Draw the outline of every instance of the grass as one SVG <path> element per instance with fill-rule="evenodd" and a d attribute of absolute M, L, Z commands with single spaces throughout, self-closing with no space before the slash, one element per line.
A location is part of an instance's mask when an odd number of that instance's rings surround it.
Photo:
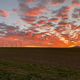
<path fill-rule="evenodd" d="M 67 68 L 63 67 L 59 67 L 46 65 L 34 64 L 18 64 L 14 62 L 6 61 L 0 61 L 0 80 L 80 80 L 80 70 L 76 70 L 70 69 L 66 67 Z"/>

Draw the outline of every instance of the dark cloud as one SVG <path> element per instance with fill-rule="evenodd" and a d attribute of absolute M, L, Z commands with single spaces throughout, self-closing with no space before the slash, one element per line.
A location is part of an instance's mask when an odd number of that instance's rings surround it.
<path fill-rule="evenodd" d="M 80 0 L 72 0 L 73 3 L 80 3 Z"/>
<path fill-rule="evenodd" d="M 80 0 L 72 0 L 72 2 L 75 6 L 80 7 Z"/>
<path fill-rule="evenodd" d="M 62 3 L 66 0 L 50 0 L 54 3 Z"/>

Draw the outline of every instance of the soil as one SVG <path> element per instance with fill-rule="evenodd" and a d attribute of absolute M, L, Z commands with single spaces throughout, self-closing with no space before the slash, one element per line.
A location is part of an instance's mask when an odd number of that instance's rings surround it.
<path fill-rule="evenodd" d="M 8 49 L 10 48 L 3 48 L 1 49 L 0 50 L 0 62 L 1 60 L 8 61 L 13 61 L 17 63 L 25 63 L 38 64 L 42 64 L 56 66 L 62 67 L 65 66 L 63 67 L 75 68 L 79 69 L 80 67 L 80 52 L 79 54 L 80 50 L 78 49 L 74 49 L 76 48 L 71 49 L 73 48 L 69 49 L 52 49 L 44 48 L 46 49 L 34 48 L 18 48 L 20 49 L 16 48 L 17 49 L 12 48 Z"/>

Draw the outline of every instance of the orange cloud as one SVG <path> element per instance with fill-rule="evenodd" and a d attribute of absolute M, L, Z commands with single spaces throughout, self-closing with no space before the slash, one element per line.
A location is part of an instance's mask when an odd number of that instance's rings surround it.
<path fill-rule="evenodd" d="M 32 3 L 36 1 L 37 0 L 27 0 L 28 3 Z"/>
<path fill-rule="evenodd" d="M 35 8 L 25 13 L 25 16 L 31 16 L 35 17 L 40 15 L 44 13 L 46 10 L 47 12 L 46 8 L 42 7 L 37 7 L 39 8 Z"/>
<path fill-rule="evenodd" d="M 76 5 L 74 6 L 80 7 L 80 3 L 77 3 L 73 5 Z"/>
<path fill-rule="evenodd" d="M 61 3 L 51 3 L 52 6 L 57 7 L 61 5 Z"/>

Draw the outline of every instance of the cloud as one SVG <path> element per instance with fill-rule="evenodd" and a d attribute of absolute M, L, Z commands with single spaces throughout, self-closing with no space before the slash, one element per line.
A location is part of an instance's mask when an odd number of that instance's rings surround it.
<path fill-rule="evenodd" d="M 54 3 L 62 3 L 66 0 L 50 0 Z"/>
<path fill-rule="evenodd" d="M 20 9 L 19 12 L 21 19 L 27 21 L 25 22 L 30 21 L 34 21 L 34 17 L 37 18 L 35 17 L 40 16 L 47 11 L 46 4 L 48 1 L 49 0 L 22 0 L 24 1 L 17 0 L 19 1 L 19 5 Z M 30 16 L 30 20 L 29 18 Z"/>
<path fill-rule="evenodd" d="M 72 0 L 72 2 L 75 6 L 80 7 L 80 0 Z"/>
<path fill-rule="evenodd" d="M 11 10 L 14 12 L 17 13 L 19 10 L 15 8 Z"/>
<path fill-rule="evenodd" d="M 80 3 L 80 0 L 72 0 L 73 3 Z"/>
<path fill-rule="evenodd" d="M 21 19 L 30 24 L 31 24 L 37 19 L 34 17 L 27 16 Z"/>
<path fill-rule="evenodd" d="M 6 18 L 10 16 L 9 12 L 5 10 L 0 10 L 0 16 L 2 17 L 6 17 Z"/>
<path fill-rule="evenodd" d="M 42 7 L 39 7 L 32 9 L 24 14 L 26 15 L 24 16 L 31 16 L 35 17 L 40 15 L 44 13 L 46 10 L 46 8 Z"/>

